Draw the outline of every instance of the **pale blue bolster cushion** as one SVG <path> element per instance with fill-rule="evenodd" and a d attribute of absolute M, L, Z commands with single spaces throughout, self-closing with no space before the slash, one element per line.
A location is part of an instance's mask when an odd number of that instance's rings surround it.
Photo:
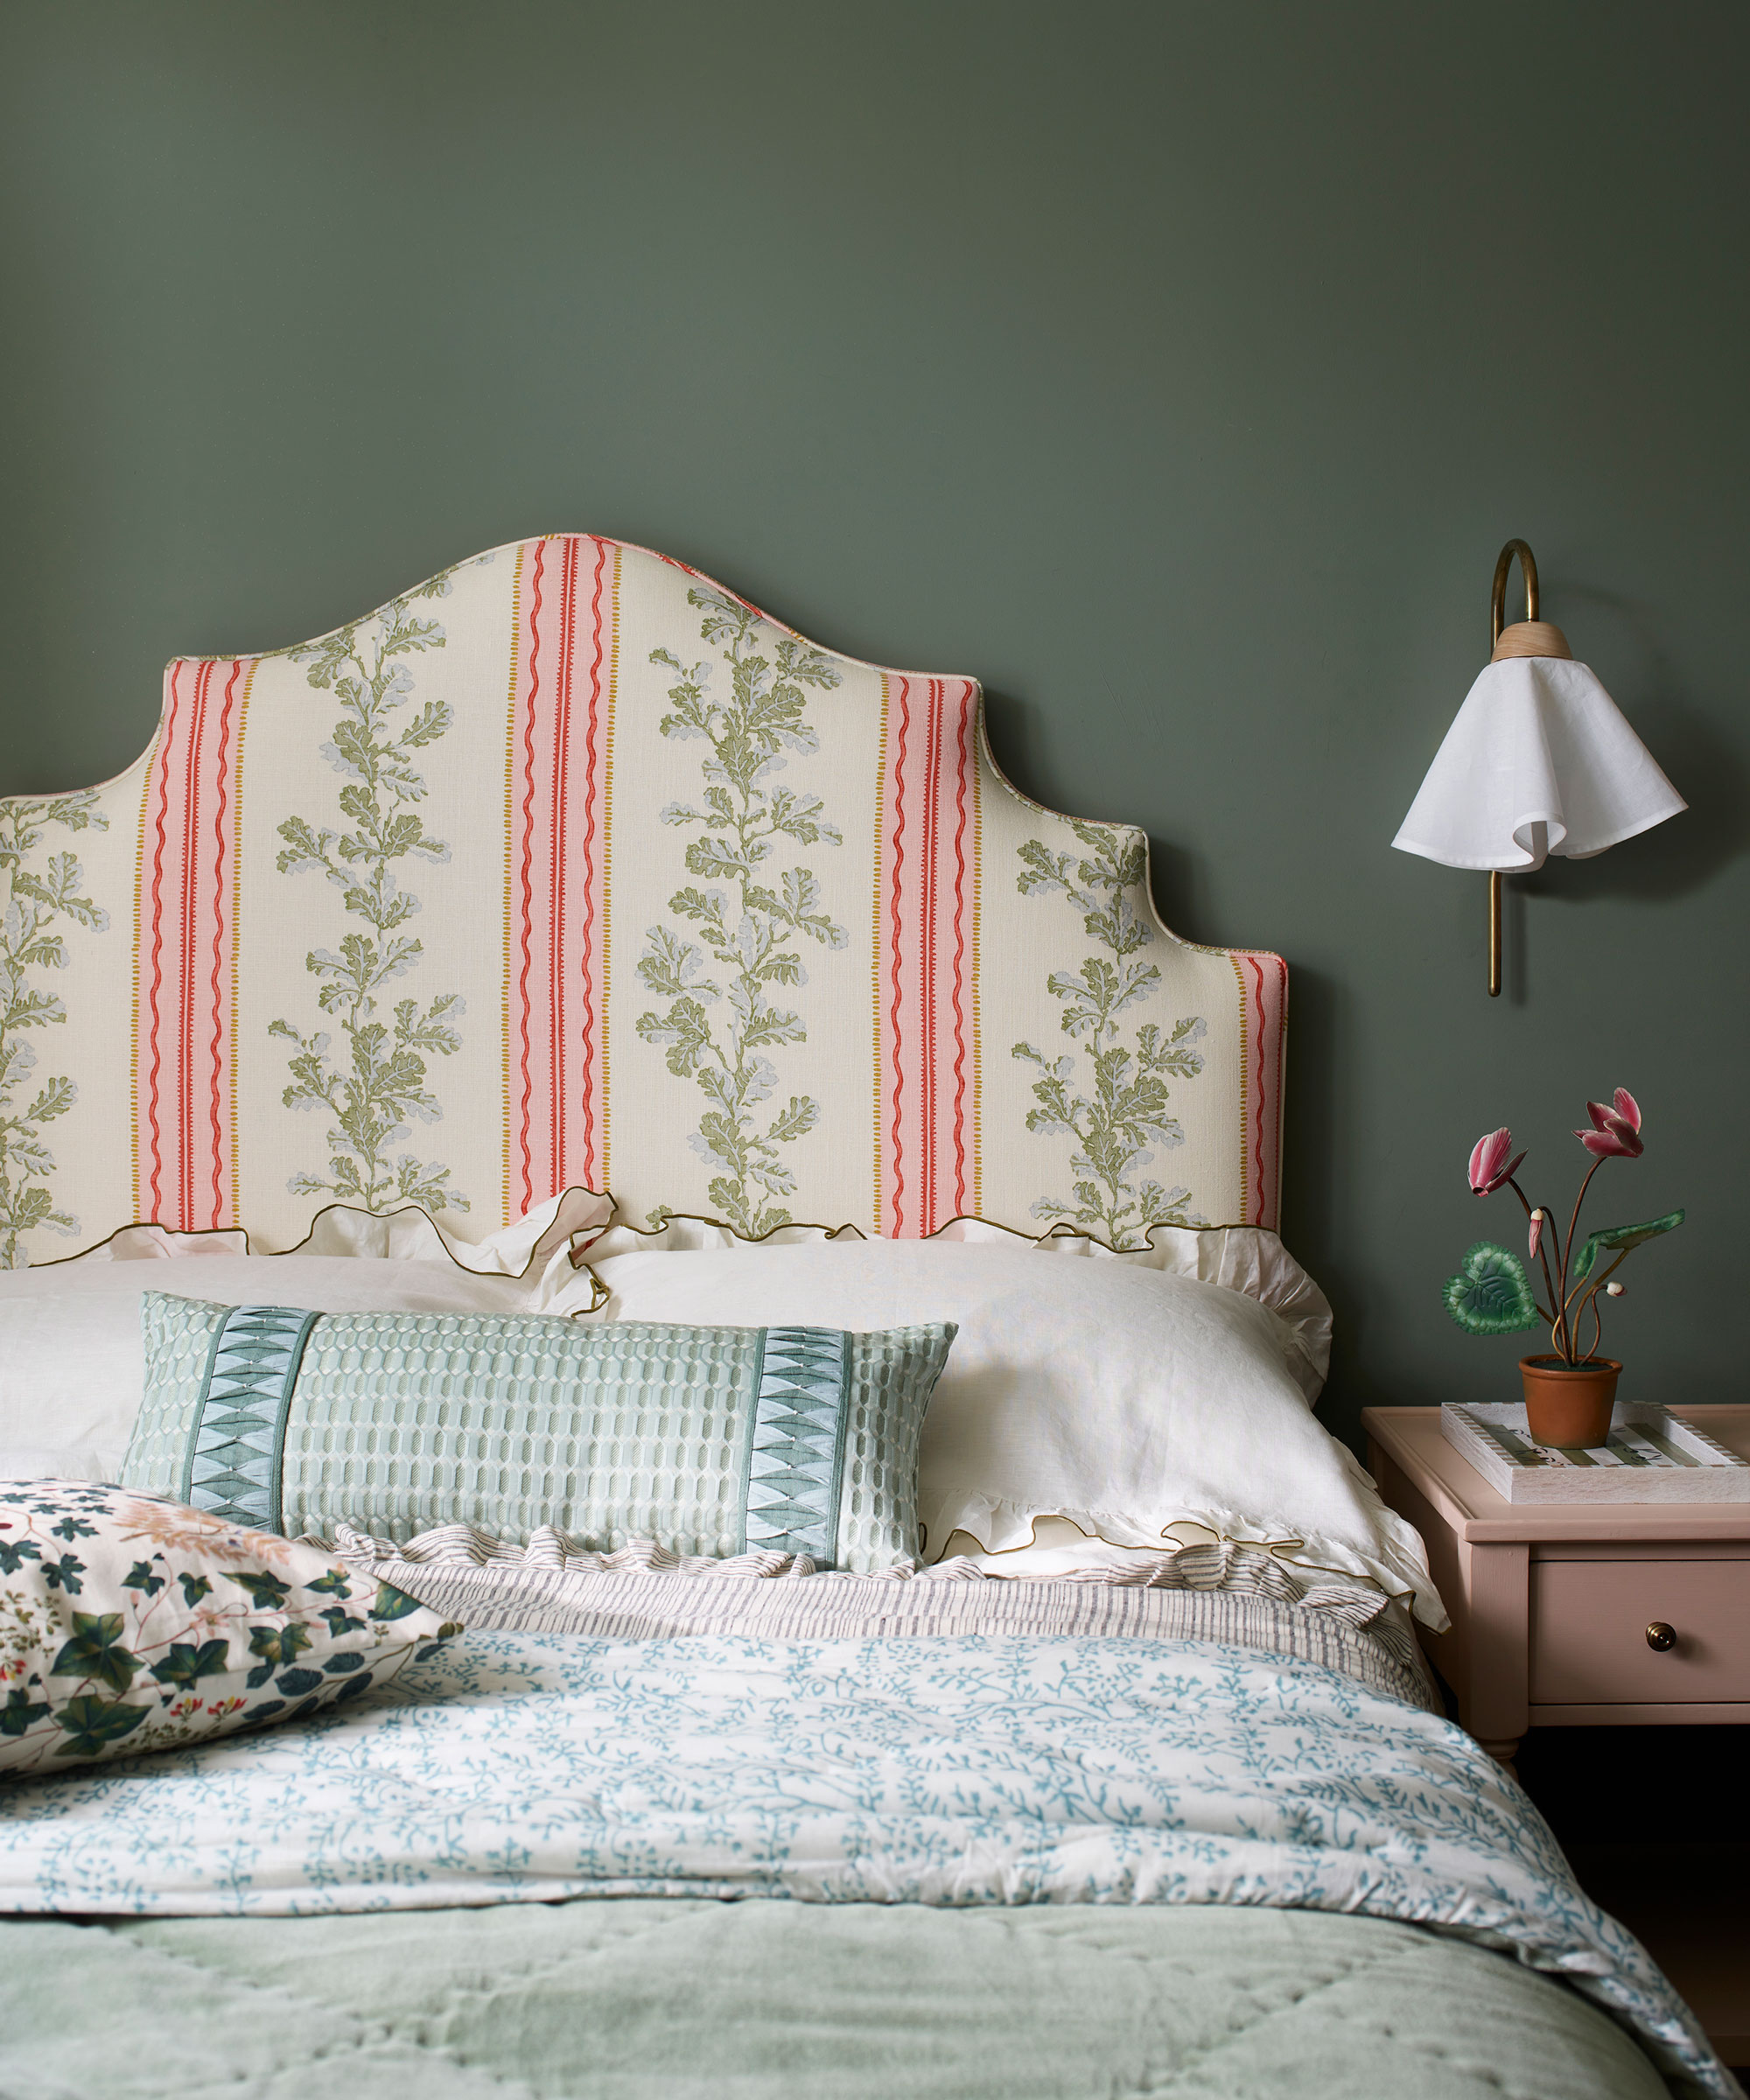
<path fill-rule="evenodd" d="M 340 1522 L 401 1544 L 440 1523 L 464 1522 L 516 1544 L 548 1526 L 586 1550 L 609 1550 L 638 1537 L 681 1554 L 724 1558 L 758 1550 L 806 1555 L 818 1565 L 866 1573 L 917 1554 L 916 1450 L 925 1410 L 956 1330 L 948 1323 L 863 1334 L 819 1327 L 709 1327 L 629 1322 L 585 1326 L 561 1317 L 382 1312 L 323 1314 L 274 1306 L 225 1306 L 148 1292 L 143 1299 L 146 1396 L 122 1466 L 122 1482 L 284 1536 L 331 1536 Z"/>

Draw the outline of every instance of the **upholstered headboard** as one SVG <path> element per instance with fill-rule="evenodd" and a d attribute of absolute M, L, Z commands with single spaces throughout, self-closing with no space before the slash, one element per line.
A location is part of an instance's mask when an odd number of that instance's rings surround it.
<path fill-rule="evenodd" d="M 139 763 L 98 789 L 0 802 L 0 883 L 10 878 L 0 956 L 0 1262 L 60 1259 L 140 1219 L 187 1230 L 243 1224 L 258 1249 L 293 1245 L 326 1204 L 425 1205 L 463 1237 L 481 1237 L 568 1184 L 611 1187 L 633 1222 L 665 1209 L 704 1214 L 756 1235 L 789 1219 L 917 1236 L 968 1213 L 1036 1230 L 1059 1220 L 1122 1245 L 1158 1222 L 1277 1223 L 1286 970 L 1276 956 L 1182 942 L 1154 914 L 1141 833 L 1051 814 L 1016 793 L 990 757 L 974 681 L 882 670 L 817 648 L 680 563 L 606 539 L 556 535 L 477 556 L 320 640 L 256 656 L 172 662 L 158 735 Z"/>

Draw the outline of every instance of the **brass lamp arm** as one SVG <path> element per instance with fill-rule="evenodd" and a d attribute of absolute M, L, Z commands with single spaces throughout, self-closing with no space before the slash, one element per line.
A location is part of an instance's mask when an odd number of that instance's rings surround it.
<path fill-rule="evenodd" d="M 1536 621 L 1539 606 L 1537 571 L 1534 554 L 1524 540 L 1515 537 L 1505 543 L 1499 555 L 1493 578 L 1491 598 L 1491 661 L 1502 635 L 1507 587 L 1512 564 L 1517 556 L 1525 588 L 1527 624 Z M 1502 874 L 1499 870 L 1489 872 L 1488 912 L 1488 997 L 1499 998 L 1502 987 Z"/>
<path fill-rule="evenodd" d="M 1526 598 L 1525 620 L 1531 623 L 1538 619 L 1539 592 L 1537 572 L 1534 554 L 1524 540 L 1515 537 L 1505 543 L 1499 555 L 1493 578 L 1491 603 L 1491 649 L 1500 640 L 1503 628 L 1506 592 L 1511 565 L 1516 556 L 1519 558 Z"/>
<path fill-rule="evenodd" d="M 1516 536 L 1502 547 L 1495 564 L 1491 593 L 1491 663 L 1515 657 L 1549 657 L 1570 659 L 1572 653 L 1560 628 L 1539 620 L 1539 588 L 1536 559 L 1528 543 Z M 1500 996 L 1502 979 L 1502 873 L 1495 869 L 1489 873 L 1489 906 L 1488 994 L 1492 998 Z M 1525 589 L 1526 610 L 1523 622 L 1504 625 L 1506 593 L 1512 562 L 1517 556 Z"/>

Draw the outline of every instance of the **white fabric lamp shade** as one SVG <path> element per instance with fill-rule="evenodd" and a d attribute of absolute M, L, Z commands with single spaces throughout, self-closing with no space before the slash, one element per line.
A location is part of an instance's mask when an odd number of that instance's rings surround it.
<path fill-rule="evenodd" d="M 1448 732 L 1392 844 L 1447 865 L 1478 871 L 1530 871 L 1540 867 L 1547 856 L 1590 858 L 1688 808 L 1589 667 L 1554 656 L 1512 656 L 1491 662 L 1480 672 Z"/>

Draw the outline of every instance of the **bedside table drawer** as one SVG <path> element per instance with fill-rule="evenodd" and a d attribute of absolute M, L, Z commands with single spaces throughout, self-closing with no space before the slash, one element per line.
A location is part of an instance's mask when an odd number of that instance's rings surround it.
<path fill-rule="evenodd" d="M 1642 1561 L 1535 1561 L 1530 1570 L 1530 1700 L 1536 1705 L 1750 1702 L 1750 1560 L 1650 1559 Z M 1662 1653 L 1648 1646 L 1646 1628 L 1656 1620 L 1668 1623 L 1676 1633 L 1676 1645 Z"/>

